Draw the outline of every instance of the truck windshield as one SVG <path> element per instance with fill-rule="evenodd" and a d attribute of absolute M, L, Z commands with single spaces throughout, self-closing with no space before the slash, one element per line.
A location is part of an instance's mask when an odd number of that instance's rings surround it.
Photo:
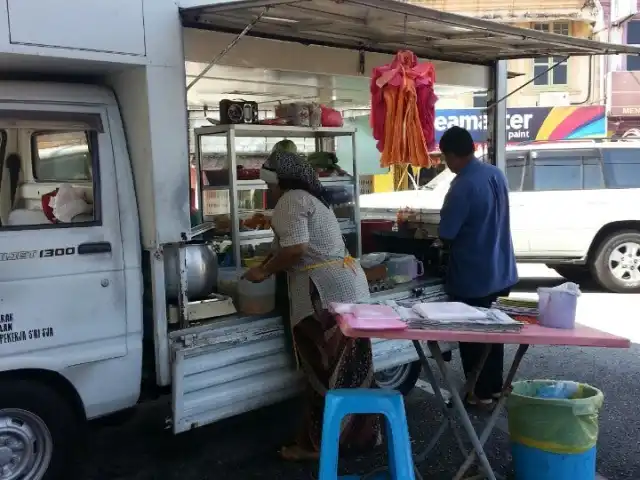
<path fill-rule="evenodd" d="M 448 185 L 455 176 L 456 175 L 447 168 L 441 172 L 425 185 L 420 189 L 429 190 L 434 190 L 441 186 Z"/>

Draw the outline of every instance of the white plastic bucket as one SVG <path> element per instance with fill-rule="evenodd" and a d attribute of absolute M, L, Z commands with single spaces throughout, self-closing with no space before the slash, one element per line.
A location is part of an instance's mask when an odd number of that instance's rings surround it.
<path fill-rule="evenodd" d="M 575 325 L 577 302 L 579 291 L 575 292 L 562 289 L 538 287 L 539 305 L 538 307 L 539 311 L 538 319 L 541 326 L 561 329 L 573 329 Z"/>
<path fill-rule="evenodd" d="M 264 281 L 259 283 L 254 283 L 242 278 L 238 281 L 238 310 L 242 313 L 249 315 L 263 315 L 272 312 L 275 308 L 275 300 L 276 286 L 275 277 L 271 276 Z"/>
<path fill-rule="evenodd" d="M 217 283 L 218 293 L 229 296 L 235 301 L 237 301 L 238 287 L 238 283 L 245 269 L 230 267 L 219 268 Z"/>

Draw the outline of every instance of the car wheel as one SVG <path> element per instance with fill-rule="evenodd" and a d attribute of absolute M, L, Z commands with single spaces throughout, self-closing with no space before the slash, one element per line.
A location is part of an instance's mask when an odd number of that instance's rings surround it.
<path fill-rule="evenodd" d="M 404 395 L 406 395 L 415 387 L 416 383 L 419 378 L 422 368 L 420 361 L 416 361 L 411 363 L 405 364 L 376 372 L 375 376 L 376 384 L 381 388 L 393 389 L 398 391 Z"/>
<path fill-rule="evenodd" d="M 0 480 L 54 480 L 73 477 L 69 474 L 72 448 L 79 432 L 79 421 L 68 402 L 54 390 L 39 383 L 28 381 L 13 381 L 0 383 Z"/>
<path fill-rule="evenodd" d="M 599 284 L 607 290 L 618 293 L 640 293 L 640 232 L 634 231 L 623 231 L 609 236 L 602 243 L 598 249 L 592 264 L 592 271 Z"/>
<path fill-rule="evenodd" d="M 589 280 L 591 276 L 588 266 L 576 265 L 547 265 L 567 280 L 579 284 Z"/>

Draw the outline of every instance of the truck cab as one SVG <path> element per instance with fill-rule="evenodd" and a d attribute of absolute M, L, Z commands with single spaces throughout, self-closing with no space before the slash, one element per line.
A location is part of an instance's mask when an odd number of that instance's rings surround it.
<path fill-rule="evenodd" d="M 137 401 L 140 392 L 142 365 L 142 282 L 140 237 L 132 175 L 118 107 L 113 94 L 101 88 L 24 82 L 2 82 L 0 89 L 0 245 L 2 297 L 2 311 L 0 325 L 0 357 L 5 375 L 0 374 L 3 393 L 33 406 L 48 426 L 40 432 L 27 411 L 2 411 L 0 423 L 9 423 L 20 433 L 10 438 L 21 439 L 27 444 L 39 435 L 63 436 L 69 426 L 81 424 L 75 418 L 90 419 L 129 407 Z M 53 197 L 67 194 L 69 198 L 67 212 L 57 208 L 56 216 L 50 206 Z M 118 383 L 104 380 L 119 377 Z"/>

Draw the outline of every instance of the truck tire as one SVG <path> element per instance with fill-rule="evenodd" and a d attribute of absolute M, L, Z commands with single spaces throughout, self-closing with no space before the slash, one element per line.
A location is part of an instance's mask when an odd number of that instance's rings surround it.
<path fill-rule="evenodd" d="M 590 270 L 588 266 L 576 265 L 546 265 L 550 268 L 556 271 L 556 272 L 567 280 L 578 284 L 590 280 L 591 276 Z"/>
<path fill-rule="evenodd" d="M 73 477 L 69 473 L 73 448 L 78 436 L 80 421 L 68 401 L 53 389 L 36 381 L 19 380 L 0 382 L 0 447 L 0 479 L 32 479 L 55 480 Z"/>
<path fill-rule="evenodd" d="M 397 390 L 403 395 L 407 395 L 415 386 L 418 379 L 419 379 L 422 368 L 420 361 L 415 361 L 410 363 L 380 371 L 375 373 L 375 379 L 378 387 Z"/>
<path fill-rule="evenodd" d="M 640 293 L 640 232 L 629 230 L 615 233 L 607 237 L 598 247 L 591 266 L 591 270 L 596 280 L 603 288 L 616 293 Z"/>

